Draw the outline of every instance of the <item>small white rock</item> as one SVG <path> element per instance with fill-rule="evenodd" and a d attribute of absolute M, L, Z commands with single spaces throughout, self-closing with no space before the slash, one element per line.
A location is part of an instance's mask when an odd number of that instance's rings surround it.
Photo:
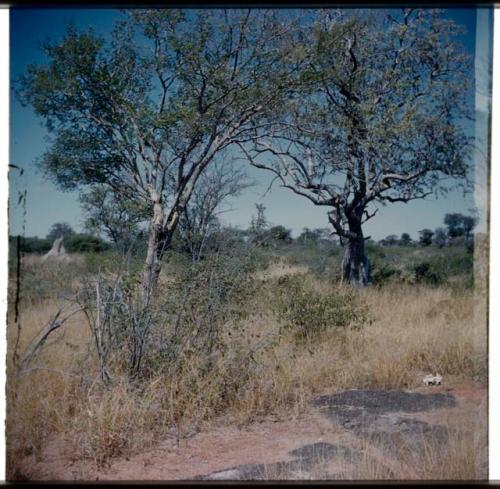
<path fill-rule="evenodd" d="M 423 381 L 425 385 L 441 385 L 442 380 L 442 376 L 437 373 L 433 375 L 431 374 L 430 374 L 424 377 Z"/>

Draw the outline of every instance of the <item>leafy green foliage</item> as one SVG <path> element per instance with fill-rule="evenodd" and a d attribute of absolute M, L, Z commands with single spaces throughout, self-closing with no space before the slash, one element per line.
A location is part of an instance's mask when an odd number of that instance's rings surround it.
<path fill-rule="evenodd" d="M 451 238 L 455 238 L 461 236 L 469 237 L 473 229 L 477 223 L 477 219 L 472 216 L 466 216 L 458 213 L 445 214 L 444 222 L 448 228 L 448 234 Z"/>
<path fill-rule="evenodd" d="M 398 269 L 386 263 L 378 261 L 374 261 L 376 262 L 372 262 L 372 272 L 371 270 L 372 283 L 375 285 L 383 285 L 389 281 L 396 280 L 401 277 L 401 270 Z"/>
<path fill-rule="evenodd" d="M 443 277 L 439 271 L 433 269 L 430 263 L 426 262 L 422 262 L 414 266 L 415 278 L 417 282 L 421 282 L 429 284 L 436 285 L 443 281 Z"/>
<path fill-rule="evenodd" d="M 41 239 L 37 237 L 24 237 L 20 236 L 20 251 L 23 253 L 30 253 L 43 254 L 47 252 L 51 249 L 52 245 L 52 241 L 48 239 Z M 17 236 L 9 236 L 9 245 L 10 249 L 9 253 L 12 259 L 17 253 Z"/>
<path fill-rule="evenodd" d="M 283 87 L 291 67 L 280 61 L 283 54 L 277 48 L 278 41 L 287 28 L 273 11 L 256 11 L 226 10 L 223 15 L 218 10 L 134 9 L 117 22 L 108 39 L 97 36 L 91 29 L 82 32 L 70 25 L 62 39 L 45 43 L 43 47 L 44 63 L 31 65 L 15 84 L 22 103 L 31 105 L 44 122 L 51 134 L 51 142 L 40 161 L 41 168 L 62 190 L 83 189 L 97 185 L 111 189 L 113 202 L 133 197 L 148 212 L 149 232 L 143 289 L 151 291 L 157 282 L 163 256 L 170 246 L 172 236 L 202 174 L 210 163 L 226 149 L 251 135 L 263 112 L 272 111 L 284 96 Z"/>
<path fill-rule="evenodd" d="M 283 321 L 286 328 L 291 330 L 298 339 L 312 338 L 319 333 L 326 331 L 350 327 L 361 328 L 368 318 L 366 313 L 354 291 L 349 288 L 339 288 L 332 292 L 325 293 L 315 290 L 308 276 L 303 274 L 285 276 L 278 279 L 276 284 L 277 290 L 277 296 L 274 304 L 276 316 Z"/>
<path fill-rule="evenodd" d="M 53 241 L 60 237 L 66 238 L 74 235 L 75 233 L 74 231 L 68 223 L 57 223 L 52 225 L 46 237 L 47 240 Z"/>
<path fill-rule="evenodd" d="M 436 228 L 434 232 L 433 238 L 432 240 L 435 245 L 441 248 L 445 246 L 448 242 L 448 237 L 445 229 L 443 228 Z"/>
<path fill-rule="evenodd" d="M 68 253 L 91 253 L 89 252 L 99 253 L 110 249 L 110 244 L 95 236 L 86 234 L 77 234 L 73 234 L 64 239 L 63 243 Z M 23 253 L 44 254 L 52 248 L 53 241 L 49 239 L 42 239 L 35 237 L 21 237 L 20 241 L 21 245 L 20 250 Z M 9 236 L 10 254 L 12 260 L 17 253 L 17 236 Z"/>
<path fill-rule="evenodd" d="M 92 234 L 103 234 L 109 239 L 122 251 L 127 251 L 136 244 L 140 234 L 139 224 L 147 220 L 151 212 L 149 208 L 134 194 L 114 193 L 107 187 L 103 185 L 96 185 L 80 195 L 80 201 L 86 215 L 85 226 Z"/>
<path fill-rule="evenodd" d="M 97 237 L 91 235 L 83 234 L 76 234 L 71 236 L 64 241 L 65 246 L 66 250 L 70 253 L 86 253 L 91 252 L 96 253 L 105 251 L 109 249 L 110 245 L 101 239 Z"/>
<path fill-rule="evenodd" d="M 407 233 L 402 233 L 400 239 L 400 244 L 404 246 L 407 246 L 411 244 L 412 242 L 412 240 L 409 234 Z"/>
<path fill-rule="evenodd" d="M 254 290 L 255 284 L 251 274 L 253 269 L 251 261 L 246 257 L 236 254 L 228 254 L 212 255 L 192 266 L 188 266 L 178 274 L 173 282 L 168 284 L 168 294 L 164 294 L 157 307 L 167 313 L 169 325 L 160 326 L 153 331 L 153 342 L 156 346 L 151 353 L 151 358 L 167 367 L 178 361 L 182 355 L 204 357 L 218 351 L 224 351 L 224 325 L 231 321 L 233 335 L 237 330 L 237 323 L 248 316 L 246 302 Z"/>
<path fill-rule="evenodd" d="M 419 243 L 423 246 L 428 246 L 432 244 L 432 240 L 434 233 L 432 230 L 426 228 L 419 231 Z"/>
<path fill-rule="evenodd" d="M 268 231 L 268 235 L 271 241 L 280 244 L 289 244 L 292 242 L 291 231 L 292 230 L 288 229 L 281 225 L 277 225 L 271 227 Z"/>
<path fill-rule="evenodd" d="M 473 268 L 473 257 L 464 244 L 442 247 L 432 245 L 421 247 L 394 246 L 389 249 L 379 245 L 368 244 L 368 253 L 372 266 L 371 272 L 374 285 L 381 286 L 391 283 L 426 283 L 432 285 L 450 286 L 461 285 L 468 287 L 472 284 Z"/>
<path fill-rule="evenodd" d="M 380 241 L 380 244 L 384 246 L 394 246 L 399 244 L 397 236 L 393 234 L 392 234 L 390 235 L 389 235 Z"/>
<path fill-rule="evenodd" d="M 170 252 L 170 258 L 176 258 L 175 266 L 168 267 L 168 280 L 160 283 L 157 293 L 146 303 L 142 300 L 140 267 L 126 265 L 120 270 L 112 263 L 106 264 L 101 260 L 102 269 L 88 273 L 78 299 L 87 313 L 91 329 L 95 331 L 96 351 L 100 359 L 103 379 L 109 379 L 115 370 L 126 371 L 133 377 L 142 376 L 161 371 L 174 372 L 185 367 L 192 360 L 209 369 L 211 353 L 224 351 L 225 345 L 224 328 L 231 323 L 230 335 L 237 331 L 239 322 L 248 316 L 247 300 L 255 291 L 255 264 L 248 249 L 242 246 L 233 246 L 234 242 L 220 240 L 218 248 L 202 259 L 194 262 L 188 257 Z M 99 321 L 95 313 L 97 305 L 100 312 Z M 98 285 L 99 294 L 95 293 Z"/>

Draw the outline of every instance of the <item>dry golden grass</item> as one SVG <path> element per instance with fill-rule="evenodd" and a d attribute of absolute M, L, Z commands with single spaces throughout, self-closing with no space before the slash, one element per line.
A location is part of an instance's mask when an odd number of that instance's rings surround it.
<path fill-rule="evenodd" d="M 308 272 L 308 268 L 304 266 L 298 265 L 291 265 L 287 263 L 285 259 L 280 258 L 273 261 L 265 270 L 259 271 L 255 274 L 257 279 L 265 280 L 265 279 L 281 277 L 287 275 L 300 274 Z"/>
<path fill-rule="evenodd" d="M 463 379 L 486 380 L 486 315 L 473 315 L 475 299 L 472 292 L 453 292 L 446 289 L 411 286 L 401 286 L 382 289 L 374 288 L 364 291 L 362 299 L 366 304 L 373 319 L 363 329 L 326 333 L 312 343 L 298 346 L 287 336 L 275 347 L 263 352 L 245 389 L 240 390 L 239 396 L 233 403 L 233 410 L 241 417 L 250 417 L 257 412 L 283 408 L 289 411 L 291 401 L 297 414 L 301 412 L 313 393 L 327 390 L 331 391 L 348 388 L 404 388 L 421 387 L 424 374 L 437 371 L 446 377 L 452 375 Z M 277 327 L 271 316 L 259 316 L 246 328 L 255 337 L 260 337 Z"/>
<path fill-rule="evenodd" d="M 436 481 L 440 480 L 459 481 L 469 481 L 488 480 L 487 428 L 486 406 L 484 402 L 478 409 L 477 417 L 473 418 L 464 414 L 451 414 L 446 420 L 446 428 L 447 440 L 440 442 L 434 438 L 422 437 L 421 450 L 412 450 L 407 447 L 401 447 L 397 457 L 390 457 L 377 447 L 377 441 L 364 439 L 357 442 L 355 448 L 360 457 L 335 457 L 332 461 L 323 457 L 320 451 L 313 456 L 313 460 L 302 468 L 300 463 L 292 471 L 284 465 L 278 466 L 272 464 L 264 467 L 258 477 L 269 480 L 339 480 L 366 481 L 389 480 L 422 481 Z"/>
<path fill-rule="evenodd" d="M 204 421 L 225 414 L 228 421 L 243 424 L 268 413 L 297 416 L 302 413 L 315 393 L 350 388 L 409 388 L 421 386 L 423 374 L 437 371 L 443 375 L 466 380 L 486 380 L 486 315 L 481 308 L 485 300 L 476 298 L 472 291 L 455 292 L 449 289 L 407 285 L 372 288 L 362 292 L 360 299 L 368 307 L 372 319 L 363 329 L 326 332 L 312 341 L 297 344 L 290 333 L 279 335 L 279 322 L 270 311 L 266 300 L 262 300 L 234 337 L 226 354 L 217 359 L 215 367 L 209 375 L 202 373 L 193 359 L 182 372 L 172 375 L 160 374 L 135 386 L 124 377 L 117 376 L 109 388 L 92 381 L 97 378 L 95 362 L 88 350 L 89 330 L 82 315 L 75 316 L 49 340 L 34 369 L 16 379 L 9 368 L 7 426 L 8 478 L 18 478 L 21 458 L 32 453 L 38 454 L 52 434 L 63 434 L 75 457 L 90 458 L 101 465 L 112 457 L 150 446 L 170 433 L 177 437 Z M 20 348 L 24 348 L 57 309 L 58 301 L 48 300 L 42 303 L 32 303 L 21 309 L 22 334 Z M 442 453 L 430 447 L 424 472 L 440 478 L 433 461 L 436 457 L 454 459 L 453 471 L 461 478 L 472 471 L 466 463 L 472 449 L 476 454 L 478 449 L 465 438 L 449 446 L 457 452 Z M 15 326 L 10 320 L 8 334 L 9 357 L 15 340 Z M 265 276 L 281 276 L 288 270 L 280 263 Z M 369 467 L 363 473 L 384 477 L 378 466 L 372 473 Z M 315 285 L 324 291 L 333 286 L 319 282 Z M 303 273 L 296 266 L 288 272 Z M 248 355 L 249 349 L 256 349 L 252 357 Z M 266 346 L 258 349 L 263 339 Z"/>
<path fill-rule="evenodd" d="M 9 468 L 14 467 L 22 456 L 33 453 L 37 456 L 51 433 L 62 430 L 80 400 L 77 370 L 80 362 L 88 353 L 88 329 L 81 315 L 76 315 L 68 320 L 65 327 L 55 332 L 48 340 L 43 351 L 18 377 L 15 373 L 12 363 L 13 350 L 17 335 L 16 325 L 11 314 L 9 318 L 7 336 L 7 449 Z M 48 300 L 43 303 L 33 304 L 20 310 L 19 322 L 21 329 L 18 350 L 22 353 L 30 342 L 57 311 L 60 304 L 54 300 Z"/>
<path fill-rule="evenodd" d="M 365 441 L 359 448 L 364 454 L 361 462 L 354 467 L 348 467 L 340 471 L 340 477 L 344 479 L 369 480 L 391 479 L 402 480 L 486 480 L 488 476 L 487 429 L 486 402 L 478 407 L 477 416 L 473 418 L 462 414 L 450 414 L 446 420 L 447 440 L 439 442 L 436 438 L 422 438 L 422 450 L 416 451 L 403 447 L 396 458 L 390 459 L 381 452 L 376 450 L 369 441 Z"/>

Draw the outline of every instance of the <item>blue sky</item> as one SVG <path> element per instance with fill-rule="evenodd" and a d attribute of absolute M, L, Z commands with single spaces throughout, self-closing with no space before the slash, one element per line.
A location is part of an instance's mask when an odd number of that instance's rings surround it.
<path fill-rule="evenodd" d="M 22 107 L 16 97 L 12 94 L 10 109 L 11 113 L 10 162 L 24 168 L 24 174 L 21 178 L 16 170 L 10 171 L 10 206 L 9 225 L 11 235 L 23 232 L 27 236 L 45 236 L 52 223 L 66 221 L 80 231 L 83 218 L 76 193 L 61 192 L 35 169 L 35 162 L 43 153 L 46 146 L 46 133 L 41 120 L 37 118 L 31 109 Z M 120 11 L 105 9 L 12 9 L 10 18 L 11 46 L 11 79 L 17 78 L 30 63 L 41 63 L 44 59 L 38 47 L 47 36 L 56 39 L 63 34 L 66 21 L 72 20 L 80 28 L 91 26 L 99 33 L 105 35 L 110 31 L 114 20 L 120 17 Z M 270 222 L 291 228 L 296 236 L 305 227 L 328 227 L 326 208 L 316 207 L 305 199 L 276 186 L 264 195 L 272 178 L 269 173 L 248 166 L 248 174 L 257 184 L 231 203 L 232 211 L 224 213 L 223 218 L 229 224 L 246 227 L 255 211 L 254 203 L 259 202 L 267 206 L 267 217 Z M 453 192 L 445 198 L 418 201 L 407 204 L 394 204 L 380 209 L 376 217 L 365 225 L 365 234 L 377 239 L 393 234 L 409 233 L 414 238 L 423 227 L 435 228 L 443 225 L 443 216 L 449 212 L 469 213 L 475 206 L 473 195 L 465 196 L 460 192 Z M 474 55 L 476 43 L 476 9 L 447 9 L 446 15 L 466 27 L 467 33 L 463 39 L 466 49 Z M 17 204 L 18 192 L 27 189 L 26 215 Z M 485 230 L 483 217 L 478 230 Z M 482 25 L 478 31 L 485 30 Z"/>

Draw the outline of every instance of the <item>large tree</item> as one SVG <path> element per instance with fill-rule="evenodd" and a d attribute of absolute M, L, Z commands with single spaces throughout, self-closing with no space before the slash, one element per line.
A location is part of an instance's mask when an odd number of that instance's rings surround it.
<path fill-rule="evenodd" d="M 43 65 L 30 65 L 19 81 L 18 92 L 23 102 L 31 105 L 44 120 L 52 136 L 51 144 L 41 161 L 42 168 L 63 190 L 102 184 L 118 193 L 133 194 L 151 209 L 147 255 L 144 269 L 143 288 L 145 297 L 149 297 L 158 280 L 162 257 L 170 245 L 173 233 L 200 176 L 217 154 L 245 135 L 250 127 L 260 127 L 260 115 L 277 105 L 286 76 L 276 43 L 287 26 L 278 21 L 273 11 L 156 9 L 152 10 L 131 10 L 117 23 L 108 40 L 100 37 L 90 30 L 80 32 L 71 25 L 62 40 L 45 43 L 43 48 L 47 60 Z"/>
<path fill-rule="evenodd" d="M 241 139 L 240 148 L 253 165 L 273 172 L 281 185 L 328 209 L 328 219 L 344 245 L 343 280 L 360 285 L 369 283 L 369 264 L 366 254 L 363 224 L 377 213 L 376 204 L 407 202 L 447 190 L 468 177 L 470 140 L 464 128 L 468 105 L 467 84 L 472 72 L 470 60 L 458 40 L 461 29 L 435 9 L 404 9 L 400 11 L 335 11 L 319 11 L 314 22 L 290 34 L 286 40 L 286 48 L 293 51 L 293 56 L 283 56 L 286 63 L 293 59 L 302 67 L 296 78 L 301 88 L 289 92 L 288 103 L 281 106 L 272 119 L 272 128 L 255 129 L 255 140 Z"/>

